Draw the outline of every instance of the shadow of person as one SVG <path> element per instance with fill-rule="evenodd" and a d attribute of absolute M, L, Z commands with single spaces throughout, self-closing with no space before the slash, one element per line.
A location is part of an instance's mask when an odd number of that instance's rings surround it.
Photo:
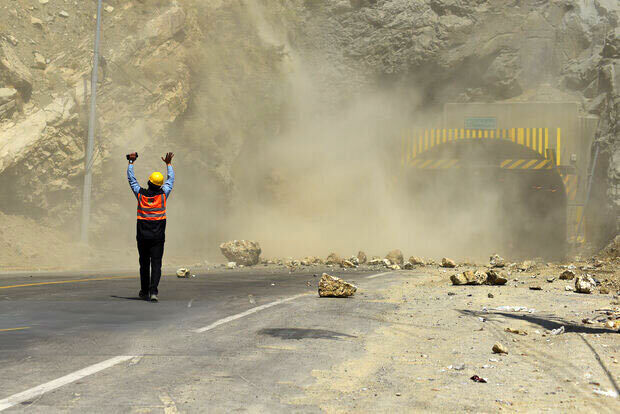
<path fill-rule="evenodd" d="M 144 301 L 144 299 L 137 296 L 133 297 L 127 297 L 114 295 L 110 295 L 111 298 L 119 299 L 132 300 L 140 301 Z"/>

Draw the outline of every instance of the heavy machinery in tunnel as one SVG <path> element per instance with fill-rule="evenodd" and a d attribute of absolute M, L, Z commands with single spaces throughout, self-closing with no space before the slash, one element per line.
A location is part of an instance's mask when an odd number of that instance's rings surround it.
<path fill-rule="evenodd" d="M 454 228 L 455 235 L 462 233 L 471 236 L 457 241 L 464 246 L 462 250 L 475 254 L 476 245 L 481 244 L 485 249 L 490 245 L 513 256 L 559 258 L 566 254 L 568 246 L 583 239 L 585 225 L 580 222 L 583 209 L 587 166 L 589 161 L 589 147 L 593 133 L 592 123 L 578 119 L 578 111 L 570 104 L 519 104 L 459 104 L 446 110 L 444 117 L 449 128 L 407 130 L 402 138 L 401 155 L 400 188 L 414 195 L 411 200 L 422 213 L 424 222 L 448 224 Z"/>

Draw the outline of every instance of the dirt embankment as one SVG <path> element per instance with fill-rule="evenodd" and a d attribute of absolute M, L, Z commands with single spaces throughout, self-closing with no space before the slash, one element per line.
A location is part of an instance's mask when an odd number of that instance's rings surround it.
<path fill-rule="evenodd" d="M 292 400 L 296 404 L 318 404 L 325 412 L 338 413 L 368 410 L 402 413 L 412 412 L 541 412 L 615 412 L 620 408 L 617 379 L 620 372 L 617 329 L 606 328 L 602 322 L 581 322 L 596 319 L 607 321 L 606 310 L 615 310 L 616 318 L 620 317 L 617 298 L 609 295 L 584 295 L 565 291 L 562 281 L 547 283 L 545 275 L 529 272 L 515 274 L 507 286 L 451 286 L 446 272 L 427 269 L 401 273 L 405 277 L 378 291 L 368 292 L 356 300 L 386 302 L 396 305 L 396 310 L 377 316 L 386 325 L 373 333 L 353 340 L 362 343 L 366 351 L 361 357 L 345 360 L 328 370 L 317 370 L 313 374 L 317 382 L 304 390 L 302 396 Z M 492 347 L 499 342 L 508 353 L 494 353 Z M 473 382 L 474 375 L 484 379 L 485 383 Z M 541 285 L 543 290 L 531 290 L 530 286 Z"/>

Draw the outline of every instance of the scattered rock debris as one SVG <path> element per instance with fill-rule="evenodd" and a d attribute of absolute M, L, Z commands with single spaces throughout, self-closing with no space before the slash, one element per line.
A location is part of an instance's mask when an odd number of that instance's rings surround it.
<path fill-rule="evenodd" d="M 180 278 L 187 278 L 191 277 L 191 273 L 189 269 L 187 268 L 179 268 L 176 273 L 177 277 Z"/>
<path fill-rule="evenodd" d="M 487 280 L 489 284 L 494 285 L 504 285 L 507 283 L 508 279 L 508 274 L 504 271 L 499 271 L 492 269 L 490 269 L 487 274 Z"/>
<path fill-rule="evenodd" d="M 454 260 L 444 257 L 441 261 L 441 267 L 448 268 L 454 268 L 456 267 L 456 263 Z"/>
<path fill-rule="evenodd" d="M 575 291 L 578 293 L 591 294 L 593 290 L 596 285 L 596 283 L 589 274 L 584 276 L 580 276 L 576 278 L 575 285 Z"/>
<path fill-rule="evenodd" d="M 400 266 L 404 265 L 404 257 L 402 251 L 398 249 L 397 249 L 390 251 L 385 257 L 385 259 L 389 260 L 391 264 L 396 264 Z"/>
<path fill-rule="evenodd" d="M 340 264 L 341 267 L 344 268 L 355 268 L 358 266 L 351 261 L 347 260 L 342 260 Z"/>
<path fill-rule="evenodd" d="M 508 327 L 506 329 L 505 327 L 505 332 L 511 333 L 523 336 L 527 336 L 528 334 L 526 331 L 518 329 L 515 329 Z"/>
<path fill-rule="evenodd" d="M 575 277 L 575 273 L 573 270 L 567 269 L 562 272 L 559 277 L 562 280 L 573 280 Z"/>
<path fill-rule="evenodd" d="M 341 264 L 343 260 L 340 256 L 335 253 L 330 253 L 327 257 L 325 261 L 325 264 L 330 265 L 339 265 Z"/>
<path fill-rule="evenodd" d="M 490 257 L 490 265 L 493 267 L 500 267 L 498 268 L 504 267 L 506 266 L 506 262 L 505 259 L 500 256 L 496 254 Z"/>
<path fill-rule="evenodd" d="M 565 327 L 563 326 L 559 327 L 561 328 L 554 329 L 551 331 L 551 335 L 559 335 L 564 333 L 565 331 Z"/>
<path fill-rule="evenodd" d="M 367 261 L 367 256 L 365 252 L 361 251 L 359 251 L 357 255 L 357 258 L 359 262 L 359 264 L 365 264 Z"/>
<path fill-rule="evenodd" d="M 414 256 L 411 256 L 409 259 L 409 263 L 410 263 L 413 265 L 423 266 L 426 264 L 424 260 L 422 258 Z"/>
<path fill-rule="evenodd" d="M 494 353 L 503 354 L 508 354 L 508 350 L 507 349 L 505 346 L 498 342 L 497 342 L 493 345 L 492 350 Z"/>

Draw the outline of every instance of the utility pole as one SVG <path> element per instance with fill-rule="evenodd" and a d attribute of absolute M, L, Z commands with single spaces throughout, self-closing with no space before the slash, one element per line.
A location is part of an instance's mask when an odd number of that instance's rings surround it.
<path fill-rule="evenodd" d="M 94 141 L 96 118 L 96 97 L 99 57 L 100 30 L 101 22 L 101 18 L 102 0 L 98 0 L 97 7 L 96 28 L 94 46 L 94 57 L 91 82 L 91 91 L 90 112 L 88 128 L 88 137 L 85 156 L 85 170 L 82 205 L 81 230 L 81 241 L 88 244 L 88 233 L 90 213 L 90 205 L 92 181 L 92 176 Z"/>

